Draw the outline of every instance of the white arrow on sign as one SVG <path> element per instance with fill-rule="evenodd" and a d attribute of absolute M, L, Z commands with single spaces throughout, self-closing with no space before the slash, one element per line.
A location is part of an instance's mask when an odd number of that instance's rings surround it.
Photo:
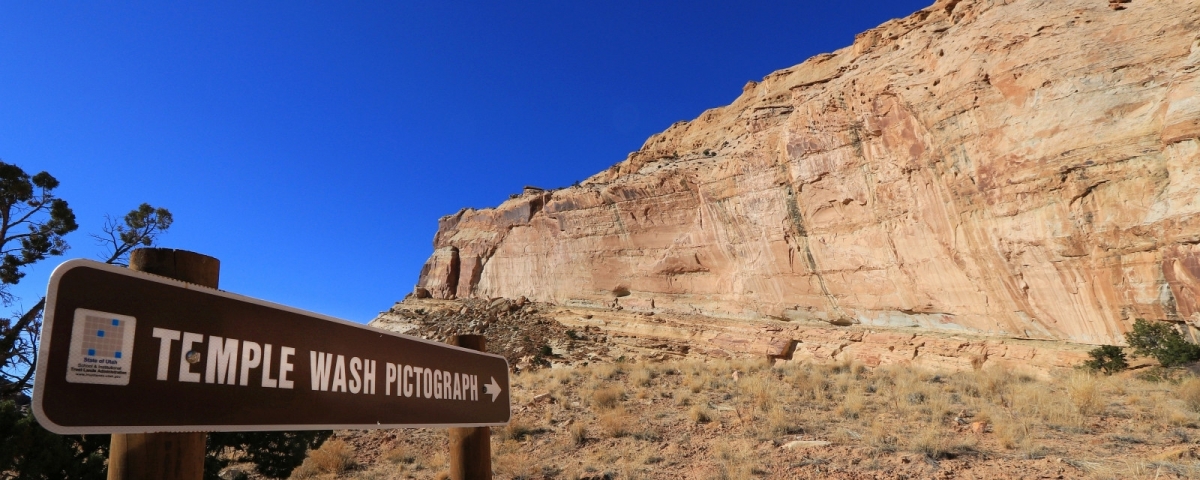
<path fill-rule="evenodd" d="M 492 395 L 492 401 L 494 402 L 497 398 L 501 391 L 500 385 L 496 381 L 494 377 L 491 377 L 491 382 L 484 385 L 485 390 L 485 394 Z"/>

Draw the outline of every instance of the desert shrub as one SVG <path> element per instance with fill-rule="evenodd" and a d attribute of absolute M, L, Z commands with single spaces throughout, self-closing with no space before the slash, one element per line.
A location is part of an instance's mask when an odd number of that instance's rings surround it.
<path fill-rule="evenodd" d="M 841 403 L 835 408 L 835 412 L 848 419 L 857 419 L 864 409 L 866 404 L 866 400 L 863 394 L 860 390 L 849 390 Z"/>
<path fill-rule="evenodd" d="M 305 453 L 311 449 L 321 446 L 333 432 L 327 431 L 261 432 L 217 432 L 207 434 L 205 476 L 210 479 L 216 478 L 217 473 L 229 463 L 229 459 L 219 454 L 229 448 L 242 452 L 243 458 L 255 464 L 257 472 L 268 478 L 287 478 L 305 459 Z"/>
<path fill-rule="evenodd" d="M 623 366 L 615 363 L 604 363 L 591 366 L 591 372 L 593 377 L 600 380 L 613 380 L 625 372 Z"/>
<path fill-rule="evenodd" d="M 1120 347 L 1111 345 L 1104 345 L 1089 351 L 1090 360 L 1086 361 L 1083 365 L 1084 368 L 1095 371 L 1099 371 L 1107 375 L 1122 371 L 1128 368 L 1128 364 L 1124 352 Z"/>
<path fill-rule="evenodd" d="M 928 425 L 914 436 L 909 439 L 909 447 L 912 451 L 923 454 L 932 459 L 941 459 L 950 457 L 951 453 L 947 443 L 947 437 L 937 425 Z"/>
<path fill-rule="evenodd" d="M 33 416 L 10 400 L 1 400 L 0 405 L 0 478 L 43 479 L 106 479 L 105 460 L 109 443 L 109 435 L 63 436 L 53 434 L 39 425 Z"/>
<path fill-rule="evenodd" d="M 519 441 L 530 435 L 538 433 L 537 429 L 527 422 L 517 419 L 512 419 L 508 424 L 502 427 L 500 433 L 502 438 Z"/>
<path fill-rule="evenodd" d="M 630 374 L 630 379 L 637 387 L 649 387 L 657 375 L 648 365 L 640 365 Z"/>
<path fill-rule="evenodd" d="M 771 409 L 766 418 L 769 432 L 776 435 L 788 435 L 802 433 L 804 430 L 798 417 L 791 414 L 781 406 L 776 406 Z"/>
<path fill-rule="evenodd" d="M 577 422 L 570 426 L 570 433 L 575 445 L 583 445 L 587 440 L 587 426 L 582 422 Z"/>
<path fill-rule="evenodd" d="M 742 389 L 754 406 L 764 412 L 769 412 L 772 406 L 775 402 L 778 389 L 773 385 L 769 384 L 767 380 L 760 375 L 755 375 L 743 381 Z"/>
<path fill-rule="evenodd" d="M 889 453 L 895 451 L 897 446 L 898 440 L 895 435 L 895 431 L 882 422 L 872 422 L 865 438 L 865 444 L 878 453 Z"/>
<path fill-rule="evenodd" d="M 618 388 L 612 387 L 606 387 L 594 391 L 592 395 L 592 405 L 601 409 L 608 409 L 615 408 L 622 396 L 622 392 Z"/>
<path fill-rule="evenodd" d="M 632 433 L 631 421 L 627 413 L 622 409 L 618 409 L 605 414 L 598 418 L 598 423 L 602 431 L 612 437 L 617 438 L 623 437 Z"/>
<path fill-rule="evenodd" d="M 324 444 L 316 450 L 310 452 L 309 457 L 318 469 L 323 472 L 339 474 L 348 470 L 354 466 L 354 449 L 347 443 L 340 440 L 333 440 Z"/>
<path fill-rule="evenodd" d="M 324 443 L 320 448 L 310 451 L 301 465 L 292 471 L 291 478 L 296 479 L 312 478 L 324 474 L 340 475 L 355 466 L 353 448 L 345 442 L 340 440 L 332 440 Z"/>
<path fill-rule="evenodd" d="M 1126 339 L 1137 355 L 1154 357 L 1163 367 L 1173 367 L 1200 360 L 1200 345 L 1189 343 L 1171 324 L 1163 322 L 1150 323 L 1143 319 L 1136 319 L 1132 331 L 1126 333 Z"/>
<path fill-rule="evenodd" d="M 416 456 L 402 446 L 395 446 L 386 451 L 381 457 L 385 461 L 392 464 L 413 464 L 416 460 Z"/>
<path fill-rule="evenodd" d="M 1100 389 L 1092 375 L 1085 373 L 1078 373 L 1067 380 L 1067 389 L 1068 395 L 1079 414 L 1086 416 L 1096 415 L 1103 412 L 1106 402 Z"/>

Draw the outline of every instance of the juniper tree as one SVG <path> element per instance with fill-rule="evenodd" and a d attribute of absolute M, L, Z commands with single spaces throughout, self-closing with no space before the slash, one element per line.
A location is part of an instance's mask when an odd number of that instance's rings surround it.
<path fill-rule="evenodd" d="M 78 228 L 73 212 L 66 201 L 55 196 L 54 191 L 59 185 L 58 180 L 44 171 L 31 176 L 18 166 L 0 162 L 0 304 L 11 306 L 14 300 L 9 288 L 18 283 L 25 275 L 23 268 L 51 256 L 62 255 L 69 247 L 62 237 Z M 0 399 L 8 398 L 27 390 L 33 374 L 32 366 L 36 358 L 36 338 L 41 312 L 45 302 L 43 298 L 18 317 L 0 321 Z"/>
<path fill-rule="evenodd" d="M 1165 322 L 1149 322 L 1143 319 L 1136 319 L 1131 331 L 1125 334 L 1127 342 L 1134 350 L 1137 355 L 1155 357 L 1163 367 L 1172 367 L 1182 365 L 1200 360 L 1200 345 L 1189 343 L 1177 329 L 1172 324 Z"/>

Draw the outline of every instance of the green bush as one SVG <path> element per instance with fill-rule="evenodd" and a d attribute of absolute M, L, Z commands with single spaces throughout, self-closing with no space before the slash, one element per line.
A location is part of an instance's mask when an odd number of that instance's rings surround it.
<path fill-rule="evenodd" d="M 10 400 L 2 400 L 0 404 L 0 478 L 8 479 L 53 480 L 103 480 L 107 476 L 105 462 L 109 440 L 109 435 L 79 435 L 61 436 L 47 431 L 38 424 L 33 416 Z"/>
<path fill-rule="evenodd" d="M 1128 365 L 1125 354 L 1121 348 L 1113 345 L 1100 346 L 1088 352 L 1091 359 L 1084 363 L 1084 367 L 1095 371 L 1099 371 L 1110 375 L 1113 373 L 1127 369 Z"/>
<path fill-rule="evenodd" d="M 1172 367 L 1194 362 L 1200 359 L 1200 346 L 1189 342 L 1170 323 L 1162 322 L 1151 323 L 1143 319 L 1137 319 L 1133 326 L 1133 330 L 1125 334 L 1127 342 L 1137 355 L 1155 357 L 1163 367 Z"/>
<path fill-rule="evenodd" d="M 254 463 L 258 473 L 268 478 L 287 478 L 303 461 L 308 450 L 317 448 L 331 435 L 333 431 L 297 431 L 293 432 L 238 432 L 208 433 L 207 438 L 205 469 L 205 478 L 211 480 L 219 480 L 218 473 L 230 463 L 229 458 L 221 454 L 229 448 L 240 453 L 241 460 Z"/>

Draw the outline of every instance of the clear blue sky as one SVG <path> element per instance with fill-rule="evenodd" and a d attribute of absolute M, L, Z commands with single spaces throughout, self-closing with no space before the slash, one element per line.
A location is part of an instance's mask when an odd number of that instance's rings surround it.
<path fill-rule="evenodd" d="M 81 229 L 68 237 L 72 250 L 33 269 L 14 291 L 28 306 L 43 293 L 51 267 L 70 257 L 96 258 L 100 252 L 87 233 L 99 231 L 105 214 L 121 215 L 142 202 L 169 208 L 177 220 L 161 246 L 197 251 L 222 259 L 222 289 L 360 322 L 367 321 L 410 291 L 431 248 L 437 218 L 463 208 L 495 206 L 525 185 L 556 187 L 572 184 L 621 160 L 653 133 L 735 99 L 745 82 L 850 44 L 857 33 L 932 4 L 932 0 L 845 0 L 816 2 L 622 2 L 558 1 L 518 2 L 0 2 L 0 159 L 34 173 L 45 169 L 62 181 L 58 193 L 74 207 Z"/>

